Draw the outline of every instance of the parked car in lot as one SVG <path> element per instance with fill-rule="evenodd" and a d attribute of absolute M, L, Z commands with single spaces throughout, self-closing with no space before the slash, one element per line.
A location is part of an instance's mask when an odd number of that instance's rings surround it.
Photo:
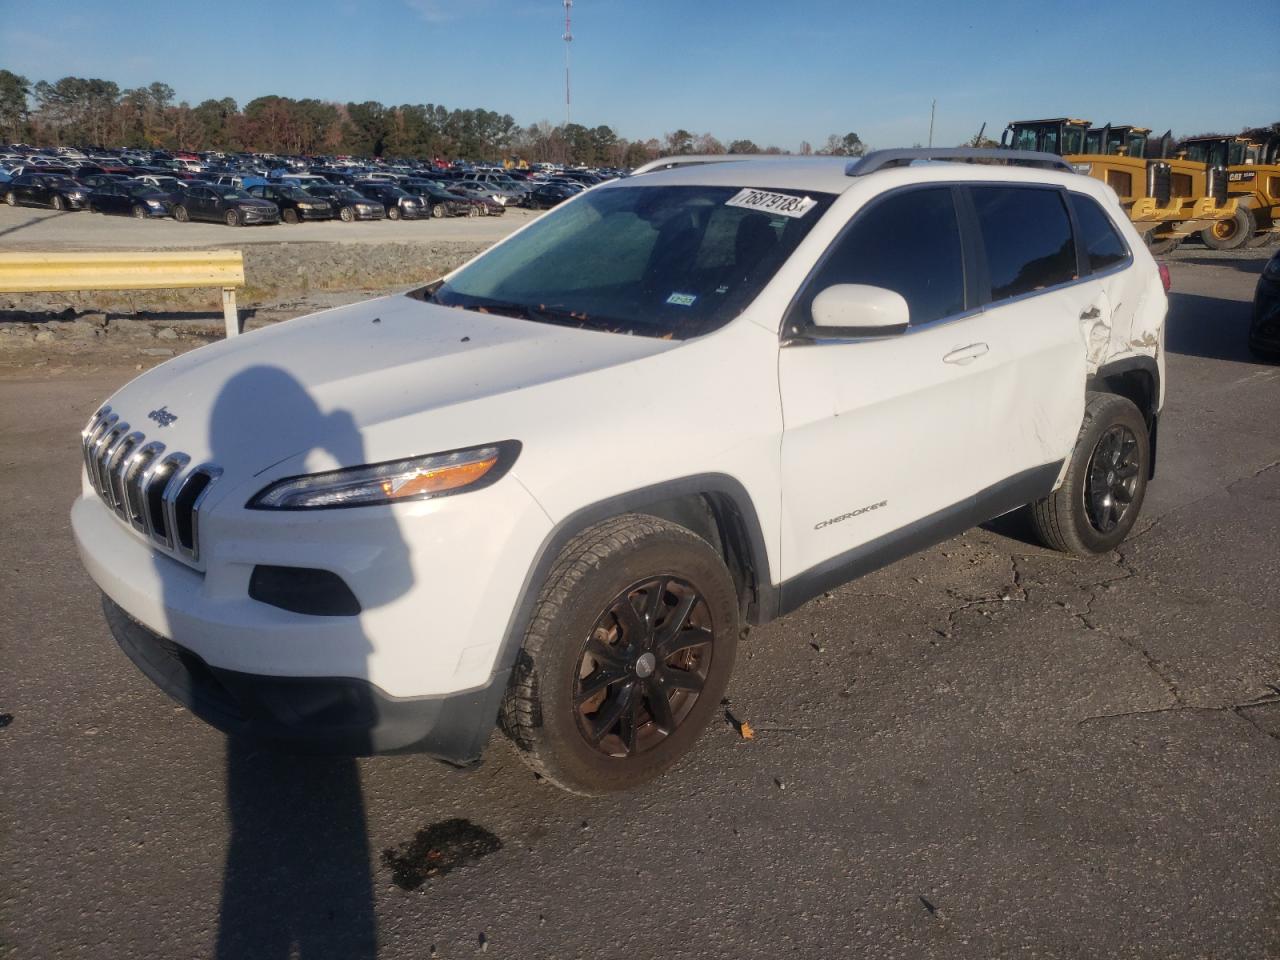
<path fill-rule="evenodd" d="M 126 180 L 122 182 L 105 182 L 89 193 L 86 203 L 90 212 L 130 215 L 137 219 L 170 216 L 173 208 L 182 195 L 158 190 L 150 185 Z"/>
<path fill-rule="evenodd" d="M 83 433 L 84 469 L 71 527 L 116 639 L 143 672 L 202 719 L 236 734 L 350 754 L 413 749 L 460 764 L 476 761 L 496 722 L 540 775 L 566 789 L 595 795 L 635 787 L 669 770 L 720 712 L 744 623 L 767 623 L 841 583 L 1020 507 L 1046 545 L 1085 557 L 1110 552 L 1128 536 L 1143 505 L 1165 391 L 1163 339 L 1168 283 L 1110 189 L 1046 154 L 984 155 L 990 164 L 949 163 L 946 149 L 690 165 L 602 184 L 428 286 L 212 344 L 138 376 L 93 415 Z"/>
<path fill-rule="evenodd" d="M 386 209 L 380 201 L 371 198 L 349 187 L 338 184 L 316 184 L 305 188 L 308 194 L 328 201 L 337 212 L 337 217 L 344 222 L 353 222 L 359 220 L 380 220 L 386 216 Z"/>
<path fill-rule="evenodd" d="M 1276 251 L 1266 264 L 1256 286 L 1253 304 L 1253 311 L 1249 334 L 1249 346 L 1256 355 L 1263 359 L 1280 360 L 1280 251 Z"/>
<path fill-rule="evenodd" d="M 279 222 L 280 210 L 271 202 L 255 198 L 236 187 L 195 182 L 191 185 L 172 209 L 173 217 L 179 221 L 200 220 L 223 222 L 230 226 L 240 226 L 254 224 L 274 224 Z"/>
<path fill-rule="evenodd" d="M 437 219 L 448 217 L 469 216 L 477 216 L 480 211 L 479 205 L 469 199 L 450 193 L 437 183 L 432 181 L 410 179 L 403 182 L 402 189 L 416 196 L 427 206 L 430 216 Z"/>
<path fill-rule="evenodd" d="M 453 181 L 448 184 L 448 191 L 469 199 L 480 205 L 481 215 L 499 216 L 505 213 L 506 204 L 494 196 L 492 191 L 487 184 L 472 182 Z"/>
<path fill-rule="evenodd" d="M 281 217 L 285 223 L 296 224 L 306 220 L 328 220 L 334 217 L 333 207 L 328 201 L 308 193 L 300 187 L 283 184 L 262 184 L 249 187 L 246 192 L 251 196 L 272 202 L 279 208 Z"/>
<path fill-rule="evenodd" d="M 578 192 L 564 185 L 544 183 L 536 186 L 530 193 L 528 199 L 528 205 L 535 209 L 547 209 L 575 196 Z"/>
<path fill-rule="evenodd" d="M 378 201 L 384 206 L 387 218 L 391 220 L 408 219 L 417 219 L 428 215 L 421 201 L 398 186 L 386 181 L 357 181 L 354 185 L 354 189 L 367 198 Z"/>
<path fill-rule="evenodd" d="M 10 206 L 31 204 L 51 207 L 56 210 L 79 210 L 85 207 L 88 189 L 67 176 L 62 174 L 32 173 L 25 172 L 12 178 L 5 186 L 4 200 Z"/>
<path fill-rule="evenodd" d="M 185 193 L 192 181 L 164 175 L 148 174 L 134 176 L 133 179 L 163 192 L 171 193 L 175 195 Z"/>
<path fill-rule="evenodd" d="M 104 184 L 109 183 L 127 181 L 131 179 L 128 175 L 109 173 L 93 173 L 82 175 L 78 174 L 72 178 L 78 183 L 84 186 L 88 191 L 92 191 Z"/>

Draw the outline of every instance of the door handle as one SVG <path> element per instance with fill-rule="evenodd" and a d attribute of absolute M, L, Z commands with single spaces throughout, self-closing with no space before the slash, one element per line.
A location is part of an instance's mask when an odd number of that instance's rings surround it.
<path fill-rule="evenodd" d="M 963 365 L 969 363 L 987 353 L 989 349 L 987 343 L 976 343 L 955 349 L 944 356 L 943 362 Z"/>
<path fill-rule="evenodd" d="M 1080 320 L 1093 320 L 1098 319 L 1101 315 L 1100 309 L 1095 305 L 1084 311 L 1080 315 Z"/>

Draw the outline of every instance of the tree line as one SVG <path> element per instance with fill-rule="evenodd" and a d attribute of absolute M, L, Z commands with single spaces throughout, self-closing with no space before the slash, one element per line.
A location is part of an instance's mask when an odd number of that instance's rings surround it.
<path fill-rule="evenodd" d="M 256 98 L 241 106 L 233 98 L 207 99 L 195 105 L 175 100 L 175 89 L 161 82 L 124 90 L 111 80 L 66 76 L 54 82 L 31 80 L 0 68 L 0 141 L 36 143 L 40 145 L 113 146 L 156 149 L 244 151 L 281 154 L 490 159 L 515 155 L 531 161 L 634 167 L 662 155 L 701 153 L 789 153 L 742 138 L 725 143 L 710 134 L 679 129 L 659 139 L 627 140 L 606 124 L 592 127 L 574 123 L 554 125 L 546 120 L 521 127 L 511 115 L 484 109 L 452 109 L 435 103 L 388 105 L 375 101 L 341 103 L 270 95 Z M 856 133 L 832 135 L 818 153 L 859 156 L 866 149 Z M 801 145 L 801 154 L 815 152 L 808 143 Z"/>

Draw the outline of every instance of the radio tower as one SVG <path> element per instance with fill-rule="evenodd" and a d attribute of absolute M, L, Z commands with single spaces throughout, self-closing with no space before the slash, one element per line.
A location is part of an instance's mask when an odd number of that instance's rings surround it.
<path fill-rule="evenodd" d="M 565 27 L 563 38 L 565 45 L 565 70 L 566 92 L 566 126 L 570 123 L 571 109 L 570 64 L 570 46 L 573 39 L 571 28 L 571 9 L 573 5 L 573 0 L 563 0 L 565 11 Z"/>

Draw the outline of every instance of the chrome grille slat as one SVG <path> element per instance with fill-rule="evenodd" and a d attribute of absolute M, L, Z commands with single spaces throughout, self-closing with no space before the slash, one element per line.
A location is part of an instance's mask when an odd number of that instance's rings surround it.
<path fill-rule="evenodd" d="M 150 440 L 140 431 L 134 431 L 107 405 L 96 412 L 81 433 L 83 460 L 88 480 L 103 503 L 154 546 L 194 566 L 201 560 L 200 513 L 214 484 L 222 474 L 221 468 L 208 462 L 188 470 L 192 457 L 180 452 L 166 453 L 165 443 Z M 181 532 L 190 529 L 189 547 Z M 194 482 L 201 484 L 200 489 L 188 486 Z"/>

